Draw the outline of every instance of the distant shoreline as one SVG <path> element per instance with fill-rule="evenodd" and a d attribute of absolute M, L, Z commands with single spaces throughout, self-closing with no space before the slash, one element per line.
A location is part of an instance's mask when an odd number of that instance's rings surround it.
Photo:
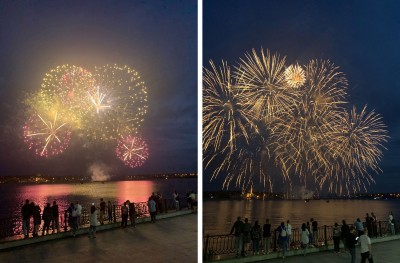
<path fill-rule="evenodd" d="M 374 194 L 361 193 L 353 194 L 349 196 L 339 196 L 334 194 L 323 196 L 319 196 L 295 197 L 287 198 L 287 194 L 281 193 L 263 193 L 255 192 L 250 195 L 247 193 L 243 193 L 240 191 L 203 191 L 203 197 L 204 201 L 223 200 L 284 200 L 282 201 L 291 200 L 302 200 L 307 202 L 312 201 L 323 200 L 329 202 L 329 200 L 379 200 L 400 199 L 400 193 L 372 193 Z"/>
<path fill-rule="evenodd" d="M 46 184 L 69 183 L 91 183 L 95 182 L 102 183 L 110 182 L 127 181 L 159 180 L 182 179 L 188 179 L 197 178 L 197 173 L 174 173 L 170 174 L 160 174 L 138 175 L 120 176 L 106 175 L 99 177 L 105 179 L 100 181 L 98 175 L 96 179 L 91 176 L 44 176 L 40 175 L 18 176 L 0 176 L 0 184 Z"/>

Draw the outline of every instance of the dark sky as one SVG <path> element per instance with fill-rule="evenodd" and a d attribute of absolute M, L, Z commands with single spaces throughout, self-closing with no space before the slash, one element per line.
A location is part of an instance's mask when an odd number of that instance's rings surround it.
<path fill-rule="evenodd" d="M 0 4 L 0 162 L 0 175 L 16 175 L 37 173 L 57 175 L 70 174 L 86 174 L 89 166 L 94 163 L 99 163 L 110 168 L 110 174 L 129 174 L 197 171 L 197 0 L 156 1 L 120 0 L 116 1 L 46 0 L 2 0 Z M 72 64 L 90 69 L 94 67 L 115 63 L 129 66 L 137 71 L 145 82 L 148 94 L 148 113 L 144 119 L 141 132 L 148 144 L 150 151 L 150 157 L 142 167 L 132 169 L 123 165 L 114 155 L 115 147 L 108 145 L 97 145 L 94 149 L 88 150 L 72 140 L 70 146 L 64 154 L 50 159 L 38 158 L 28 151 L 22 140 L 22 126 L 25 121 L 22 117 L 20 101 L 24 94 L 38 90 L 45 73 L 56 66 L 64 64 Z"/>
<path fill-rule="evenodd" d="M 260 52 L 261 47 L 286 56 L 288 64 L 296 61 L 305 65 L 310 59 L 328 59 L 336 65 L 346 74 L 349 83 L 348 92 L 350 105 L 356 105 L 358 110 L 367 104 L 369 111 L 373 109 L 382 116 L 388 128 L 390 138 L 381 165 L 383 173 L 375 177 L 377 183 L 369 187 L 369 192 L 398 192 L 400 184 L 400 102 L 400 15 L 400 1 L 377 1 L 373 0 L 353 1 L 348 0 L 306 1 L 287 0 L 251 1 L 246 0 L 222 1 L 203 0 L 203 65 L 207 67 L 211 58 L 218 66 L 223 59 L 233 66 L 242 57 L 253 48 Z M 221 181 L 209 183 L 209 177 L 204 173 L 204 189 L 219 189 Z"/>

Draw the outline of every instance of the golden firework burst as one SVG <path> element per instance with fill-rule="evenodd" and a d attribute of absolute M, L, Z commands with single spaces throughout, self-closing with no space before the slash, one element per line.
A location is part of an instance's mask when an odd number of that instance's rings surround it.
<path fill-rule="evenodd" d="M 297 88 L 302 86 L 303 85 L 304 85 L 306 79 L 304 70 L 303 69 L 300 65 L 296 64 L 295 65 L 291 65 L 288 67 L 286 69 L 284 73 L 286 82 L 289 87 L 293 88 Z"/>

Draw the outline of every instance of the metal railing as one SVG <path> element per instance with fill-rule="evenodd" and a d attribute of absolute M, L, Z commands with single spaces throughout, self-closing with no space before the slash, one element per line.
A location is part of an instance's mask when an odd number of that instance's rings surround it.
<path fill-rule="evenodd" d="M 236 254 L 235 245 L 235 236 L 230 234 L 226 234 L 224 235 L 207 235 L 203 237 L 203 260 L 207 260 L 219 255 Z M 334 226 L 329 226 L 325 225 L 318 228 L 318 239 L 316 243 L 320 246 L 327 246 L 333 243 L 333 230 Z M 291 248 L 298 249 L 301 247 L 301 228 L 292 229 L 292 233 L 290 237 L 290 244 Z M 377 236 L 381 237 L 383 236 L 390 235 L 390 229 L 389 225 L 387 221 L 379 221 L 376 226 Z M 279 251 L 278 243 L 278 239 L 279 235 L 277 231 L 271 231 L 271 237 L 269 247 L 269 251 Z M 395 233 L 400 233 L 398 228 L 396 225 Z M 376 235 L 370 233 L 373 239 Z M 252 246 L 250 246 L 248 251 L 252 251 Z M 260 245 L 261 249 L 264 245 Z M 263 241 L 260 239 L 260 243 Z"/>
<path fill-rule="evenodd" d="M 23 235 L 22 224 L 22 216 L 18 217 L 0 218 L 0 239 L 14 237 Z M 175 200 L 169 199 L 162 199 L 162 203 L 157 205 L 157 214 L 170 212 L 172 210 L 176 210 Z M 150 215 L 147 202 L 138 202 L 134 203 L 135 209 L 135 218 L 140 218 L 149 217 Z M 58 219 L 59 229 L 62 232 L 66 232 L 71 230 L 68 221 L 68 215 L 67 211 L 60 211 Z M 89 225 L 90 206 L 83 206 L 82 213 L 80 218 L 81 226 Z M 113 205 L 112 210 L 112 222 L 115 223 L 122 220 L 121 209 L 122 205 Z M 179 203 L 180 209 L 187 209 L 188 205 L 186 200 L 181 200 Z M 108 209 L 106 206 L 106 210 L 104 214 L 104 222 L 108 222 Z M 32 233 L 33 229 L 33 219 L 31 216 L 30 222 L 29 233 Z M 41 224 L 38 233 L 41 234 L 43 230 L 43 220 L 41 220 Z M 98 212 L 98 221 L 100 221 L 100 216 Z M 51 232 L 53 228 L 51 223 L 50 228 Z"/>

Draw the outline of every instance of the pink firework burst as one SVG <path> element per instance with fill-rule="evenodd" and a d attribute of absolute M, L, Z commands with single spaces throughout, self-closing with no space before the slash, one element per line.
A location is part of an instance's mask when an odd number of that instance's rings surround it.
<path fill-rule="evenodd" d="M 144 162 L 148 159 L 149 156 L 148 147 L 144 140 L 138 137 L 128 136 L 118 141 L 118 144 L 116 149 L 116 153 L 117 157 L 123 161 L 125 165 L 132 167 L 132 168 L 142 166 Z"/>
<path fill-rule="evenodd" d="M 67 126 L 67 124 L 59 120 L 56 113 L 53 117 L 49 118 L 38 114 L 31 116 L 28 122 L 23 126 L 24 132 L 24 140 L 30 150 L 34 151 L 36 155 L 44 157 L 49 157 L 58 155 L 64 152 L 64 150 L 68 147 L 71 136 L 71 132 Z"/>

